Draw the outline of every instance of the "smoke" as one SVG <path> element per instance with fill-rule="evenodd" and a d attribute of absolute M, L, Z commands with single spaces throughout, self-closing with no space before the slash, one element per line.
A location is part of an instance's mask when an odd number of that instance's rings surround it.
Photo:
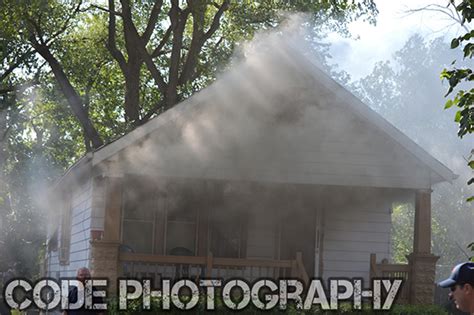
<path fill-rule="evenodd" d="M 47 210 L 44 198 L 46 190 L 50 183 L 49 179 L 55 175 L 42 150 L 47 132 L 37 126 L 39 118 L 35 113 L 35 106 L 42 101 L 40 94 L 34 86 L 27 84 L 22 86 L 15 91 L 16 96 L 9 97 L 8 102 L 1 111 L 3 131 L 1 145 L 2 155 L 0 163 L 1 174 L 0 201 L 0 243 L 2 255 L 0 259 L 0 275 L 8 270 L 11 276 L 13 272 L 27 276 L 37 275 L 38 252 L 45 240 Z M 13 145 L 17 147 L 12 150 Z"/>
<path fill-rule="evenodd" d="M 157 118 L 160 122 L 153 121 L 149 124 L 160 124 L 159 128 L 141 146 L 140 150 L 126 150 L 124 158 L 130 165 L 130 170 L 145 171 L 149 169 L 159 170 L 163 175 L 189 174 L 206 178 L 220 177 L 219 172 L 224 176 L 228 175 L 236 179 L 258 180 L 263 178 L 283 182 L 287 180 L 285 173 L 305 156 L 299 156 L 302 149 L 301 144 L 313 137 L 308 126 L 316 127 L 322 134 L 330 130 L 334 138 L 346 131 L 335 127 L 330 117 L 336 104 L 329 104 L 325 96 L 329 92 L 316 83 L 315 78 L 306 70 L 314 65 L 303 60 L 302 56 L 311 49 L 304 40 L 305 32 L 300 28 L 302 16 L 297 16 L 276 32 L 264 32 L 257 34 L 254 40 L 244 45 L 242 59 L 234 62 L 233 70 L 219 76 L 214 84 L 195 95 L 169 112 Z M 346 115 L 339 115 L 338 123 L 346 126 L 351 118 Z M 313 125 L 317 117 L 319 126 Z M 279 169 L 281 173 L 275 174 L 274 169 Z M 257 169 L 261 174 L 254 173 Z"/>
<path fill-rule="evenodd" d="M 474 145 L 474 139 L 468 135 L 462 139 L 457 138 L 457 124 L 453 121 L 454 111 L 443 110 L 443 105 L 446 101 L 444 95 L 447 89 L 447 84 L 440 81 L 439 74 L 444 67 L 448 67 L 454 58 L 462 63 L 462 57 L 459 52 L 450 49 L 445 39 L 439 38 L 429 41 L 417 34 L 408 39 L 404 47 L 393 54 L 392 60 L 377 63 L 370 75 L 349 86 L 375 110 L 412 139 L 419 145 L 453 171 L 459 177 L 451 183 L 444 183 L 433 186 L 432 200 L 433 252 L 441 257 L 438 263 L 438 278 L 446 277 L 456 263 L 466 260 L 470 254 L 465 246 L 474 240 L 474 215 L 472 204 L 465 201 L 469 196 L 474 195 L 474 187 L 465 184 L 473 174 L 471 169 L 467 165 L 467 157 Z M 394 224 L 399 230 L 394 233 L 403 236 L 406 231 L 407 217 L 413 218 L 414 206 L 412 204 L 398 209 Z M 410 252 L 411 243 L 404 239 L 398 239 L 397 248 L 407 247 Z M 354 77 L 360 77 L 355 72 Z"/>
<path fill-rule="evenodd" d="M 284 107 L 276 110 L 271 107 L 275 100 L 269 99 L 276 95 L 283 99 L 293 97 L 285 92 L 289 90 L 286 85 L 287 79 L 284 69 L 275 68 L 270 64 L 275 62 L 276 53 L 281 58 L 289 59 L 288 55 L 282 50 L 275 52 L 268 44 L 255 46 L 252 44 L 246 45 L 246 60 L 238 63 L 237 70 L 219 77 L 216 83 L 195 95 L 191 99 L 180 105 L 170 113 L 166 113 L 157 119 L 167 122 L 163 125 L 164 134 L 159 130 L 149 138 L 154 140 L 144 144 L 140 151 L 127 152 L 126 159 L 138 165 L 148 165 L 152 167 L 168 169 L 179 162 L 184 165 L 199 166 L 204 171 L 213 161 L 228 160 L 244 169 L 249 157 L 255 157 L 252 151 L 257 143 L 265 140 L 263 130 L 277 126 L 276 121 L 285 117 L 285 110 L 290 109 L 288 102 L 284 102 Z M 300 117 L 297 111 L 302 110 L 301 105 L 295 102 L 296 120 Z M 281 132 L 280 128 L 276 127 L 273 132 Z M 255 55 L 251 52 L 258 50 L 259 54 Z M 270 62 L 264 55 L 274 59 Z M 157 140 L 158 148 L 153 142 Z"/>
<path fill-rule="evenodd" d="M 369 174 L 383 175 L 385 171 L 395 176 L 408 176 L 413 169 L 401 163 L 400 148 L 388 143 L 381 144 L 381 150 L 393 159 L 378 165 L 360 160 L 343 163 L 336 169 L 327 167 L 336 161 L 347 162 L 346 151 L 376 163 L 380 158 L 365 151 L 380 132 L 346 109 L 326 86 L 319 84 L 317 78 L 322 75 L 320 57 L 312 56 L 313 46 L 304 39 L 309 38 L 304 15 L 294 15 L 289 18 L 283 27 L 273 32 L 261 32 L 250 42 L 244 44 L 234 58 L 232 70 L 219 75 L 215 83 L 125 137 L 141 139 L 139 145 L 130 145 L 119 153 L 118 160 L 126 175 L 144 175 L 152 181 L 127 182 L 125 197 L 138 206 L 134 213 L 125 214 L 132 228 L 135 220 L 152 217 L 157 223 L 160 215 L 145 212 L 165 198 L 167 214 L 179 218 L 173 224 L 181 224 L 181 235 L 173 235 L 177 241 L 162 250 L 168 253 L 173 249 L 188 246 L 186 237 L 195 237 L 191 227 L 195 219 L 179 212 L 180 209 L 208 208 L 211 220 L 226 220 L 235 225 L 239 213 L 250 214 L 250 231 L 270 231 L 269 227 L 283 221 L 289 228 L 298 226 L 297 219 L 309 222 L 316 221 L 307 215 L 324 199 L 332 205 L 347 205 L 347 214 L 353 205 L 363 208 L 365 200 L 377 195 L 386 196 L 378 190 L 341 188 L 323 189 L 317 185 L 307 186 L 303 184 L 318 182 L 322 185 L 351 186 L 360 169 L 366 167 Z M 247 257 L 282 258 L 286 253 L 265 253 L 264 241 L 281 239 L 273 231 L 251 237 L 256 242 L 253 252 L 247 253 Z M 143 234 L 153 242 L 152 236 L 159 228 L 136 224 L 134 229 L 123 231 L 138 242 L 144 239 Z M 223 232 L 233 224 L 221 223 L 215 233 Z M 145 136 L 143 132 L 152 126 L 157 128 Z M 147 251 L 155 245 L 141 243 Z M 155 199 L 145 201 L 146 196 L 153 195 Z M 293 242 L 291 250 L 296 251 L 297 242 Z M 366 186 L 377 186 L 375 180 Z M 313 256 L 305 256 L 306 260 L 312 261 Z M 332 176 L 339 179 L 326 182 Z M 304 232 L 291 230 L 294 235 Z M 387 208 L 376 205 L 384 211 L 388 212 Z M 457 158 L 454 165 L 462 164 Z M 138 193 L 142 188 L 147 194 Z"/>
<path fill-rule="evenodd" d="M 321 66 L 311 54 L 314 50 L 309 42 L 306 29 L 302 26 L 304 17 L 296 16 L 275 32 L 258 33 L 251 42 L 244 44 L 234 60 L 232 70 L 219 75 L 215 83 L 148 123 L 146 128 L 157 127 L 138 144 L 127 147 L 120 154 L 119 161 L 126 172 L 147 176 L 166 198 L 166 210 L 169 215 L 182 216 L 177 212 L 185 206 L 190 209 L 209 209 L 209 218 L 220 222 L 211 233 L 224 234 L 237 219 L 244 213 L 249 215 L 249 238 L 252 242 L 245 257 L 290 259 L 299 250 L 303 251 L 306 268 L 313 268 L 314 254 L 315 209 L 328 206 L 328 214 L 336 216 L 334 209 L 341 210 L 336 219 L 351 220 L 354 226 L 374 212 L 376 216 L 390 222 L 389 205 L 384 203 L 395 195 L 381 189 L 347 188 L 356 184 L 359 178 L 368 178 L 365 186 L 378 187 L 377 179 L 383 175 L 410 176 L 414 165 L 403 165 L 404 156 L 400 147 L 389 141 L 380 141 L 380 131 L 352 112 L 330 88 L 319 81 L 325 81 Z M 368 222 L 355 229 L 365 229 L 354 233 L 359 237 L 382 236 L 376 250 L 381 258 L 388 258 L 389 231 L 378 233 L 370 230 Z M 185 240 L 193 235 L 182 225 L 181 243 L 173 241 L 165 250 L 167 254 L 174 248 L 189 246 Z M 332 231 L 333 243 L 352 247 L 351 239 L 341 239 L 336 231 Z M 341 249 L 331 257 L 339 257 L 350 254 Z M 366 263 L 367 269 L 369 256 L 361 253 L 361 264 Z M 354 209 L 360 210 L 365 218 L 354 217 Z M 128 136 L 142 138 L 140 129 Z M 279 236 L 275 227 L 283 224 Z M 372 148 L 375 141 L 379 148 Z M 197 253 L 192 247 L 189 252 Z M 137 195 L 137 203 L 142 199 Z"/>

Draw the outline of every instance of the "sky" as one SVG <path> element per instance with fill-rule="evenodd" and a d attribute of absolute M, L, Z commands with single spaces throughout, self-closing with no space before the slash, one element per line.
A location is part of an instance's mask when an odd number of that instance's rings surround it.
<path fill-rule="evenodd" d="M 437 4 L 445 6 L 448 0 L 399 0 L 395 1 L 387 0 L 375 0 L 379 13 L 376 26 L 362 21 L 353 22 L 349 27 L 353 38 L 344 38 L 335 33 L 329 35 L 329 40 L 332 44 L 331 54 L 341 70 L 347 71 L 351 76 L 355 80 L 370 73 L 375 62 L 389 59 L 393 53 L 400 49 L 411 35 L 419 33 L 428 39 L 442 36 L 446 37 L 448 43 L 452 37 L 462 33 L 458 24 L 453 25 L 453 20 L 439 12 L 419 12 L 410 14 L 406 10 L 421 8 L 429 4 Z"/>

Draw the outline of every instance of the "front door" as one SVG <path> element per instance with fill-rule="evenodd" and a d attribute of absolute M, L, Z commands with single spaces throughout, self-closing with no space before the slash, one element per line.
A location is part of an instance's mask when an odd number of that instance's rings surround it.
<path fill-rule="evenodd" d="M 306 271 L 310 277 L 314 276 L 315 236 L 315 219 L 316 221 L 315 211 L 310 211 L 301 208 L 299 209 L 292 209 L 290 213 L 282 217 L 281 228 L 281 259 L 289 259 L 294 260 L 297 252 L 302 252 L 303 261 Z"/>
<path fill-rule="evenodd" d="M 318 187 L 304 187 L 300 187 L 289 196 L 291 202 L 287 203 L 287 209 L 282 211 L 280 223 L 280 259 L 295 259 L 297 252 L 301 252 L 304 266 L 309 277 L 316 277 L 321 276 L 320 271 L 320 264 L 322 237 L 322 215 L 321 200 Z"/>

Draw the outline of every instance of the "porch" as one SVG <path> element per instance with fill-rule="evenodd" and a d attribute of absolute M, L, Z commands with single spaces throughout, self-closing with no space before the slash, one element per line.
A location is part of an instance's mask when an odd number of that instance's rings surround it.
<path fill-rule="evenodd" d="M 413 252 L 407 258 L 409 263 L 405 264 L 399 264 L 389 263 L 385 259 L 378 263 L 376 254 L 370 254 L 370 278 L 395 279 L 401 279 L 403 282 L 397 298 L 397 303 L 404 304 L 432 304 L 434 300 L 435 288 L 435 275 L 436 261 L 440 258 L 431 253 L 431 191 L 425 190 L 420 190 L 415 195 L 415 212 L 414 229 Z"/>
<path fill-rule="evenodd" d="M 240 259 L 232 258 L 214 257 L 210 254 L 206 256 L 174 256 L 148 255 L 128 253 L 121 253 L 119 256 L 119 266 L 123 277 L 144 278 L 150 279 L 158 287 L 161 279 L 175 279 L 186 278 L 198 281 L 203 278 L 218 278 L 222 279 L 239 278 L 245 279 L 251 281 L 262 278 L 270 278 L 274 279 L 283 278 L 295 278 L 299 279 L 305 283 L 309 283 L 309 277 L 304 267 L 301 252 L 298 252 L 293 260 L 286 260 Z"/>
<path fill-rule="evenodd" d="M 400 194 L 399 190 L 388 190 L 328 188 L 315 185 L 304 185 L 239 183 L 228 186 L 223 181 L 185 181 L 194 188 L 190 190 L 175 187 L 165 193 L 146 183 L 146 189 L 138 183 L 126 186 L 123 178 L 106 178 L 107 195 L 104 230 L 92 235 L 91 266 L 95 273 L 112 279 L 118 277 L 151 278 L 156 284 L 162 279 L 192 278 L 197 279 L 210 277 L 227 278 L 243 278 L 250 281 L 260 278 L 299 278 L 307 284 L 312 277 L 360 277 L 355 271 L 347 270 L 345 275 L 337 269 L 348 265 L 355 266 L 364 272 L 364 279 L 376 277 L 402 277 L 405 281 L 399 302 L 428 303 L 432 298 L 429 287 L 434 287 L 434 264 L 436 257 L 430 254 L 430 191 L 410 191 L 415 198 L 415 225 L 414 252 L 411 256 L 409 265 L 387 265 L 380 262 L 387 254 L 369 259 L 369 250 L 388 245 L 373 236 L 389 236 L 390 226 L 385 220 L 390 217 L 388 206 L 394 196 Z M 134 197 L 147 211 L 129 212 L 135 207 L 128 200 L 126 188 L 131 186 L 142 192 Z M 374 220 L 360 223 L 367 215 L 373 215 Z M 178 201 L 175 197 L 170 204 L 170 196 L 182 196 Z M 162 205 L 168 201 L 168 207 L 152 207 Z M 185 213 L 181 209 L 193 209 Z M 356 209 L 366 209 L 359 213 Z"/>

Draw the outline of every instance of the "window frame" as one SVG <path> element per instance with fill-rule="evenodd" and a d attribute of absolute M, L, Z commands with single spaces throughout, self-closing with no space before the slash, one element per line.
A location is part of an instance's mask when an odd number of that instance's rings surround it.
<path fill-rule="evenodd" d="M 68 192 L 65 195 L 65 199 L 63 202 L 63 207 L 64 211 L 62 212 L 61 219 L 60 241 L 58 249 L 58 256 L 59 264 L 63 266 L 69 264 L 70 256 L 72 224 L 72 219 L 73 215 L 72 214 L 73 210 L 72 203 L 72 193 Z"/>

